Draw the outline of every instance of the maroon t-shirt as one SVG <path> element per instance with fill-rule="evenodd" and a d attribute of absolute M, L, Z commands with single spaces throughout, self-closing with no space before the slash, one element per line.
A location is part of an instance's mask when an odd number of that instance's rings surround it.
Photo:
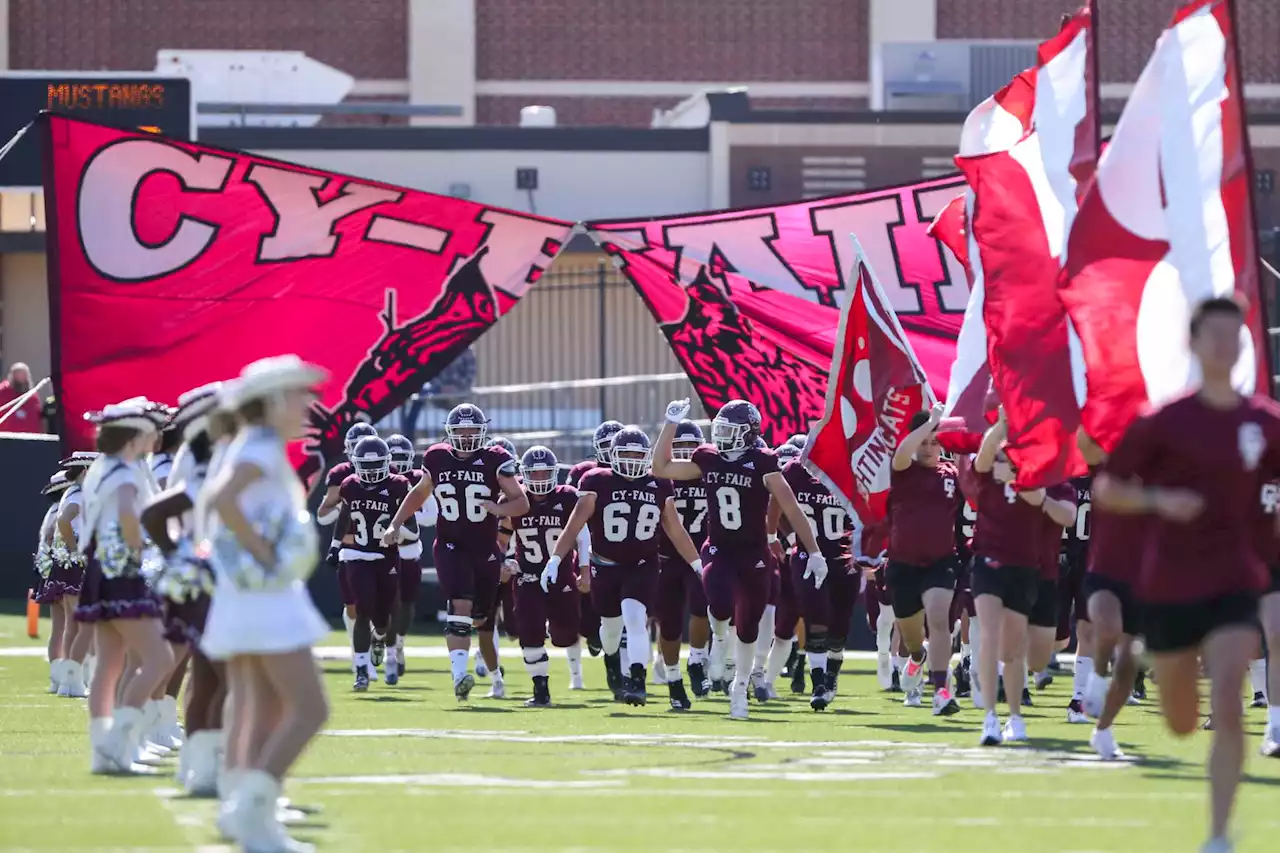
<path fill-rule="evenodd" d="M 578 490 L 570 486 L 560 485 L 545 495 L 529 495 L 530 509 L 526 514 L 512 519 L 516 541 L 515 559 L 524 574 L 540 574 L 572 512 L 578 501 Z M 565 569 L 576 565 L 571 554 L 565 561 Z"/>
<path fill-rule="evenodd" d="M 824 484 L 813 477 L 798 459 L 787 463 L 782 473 L 794 492 L 798 504 L 811 523 L 821 555 L 829 561 L 847 561 L 851 558 L 852 538 L 852 525 L 847 511 Z"/>
<path fill-rule="evenodd" d="M 1280 476 L 1280 410 L 1273 401 L 1261 397 L 1245 398 L 1232 410 L 1213 409 L 1193 394 L 1179 398 L 1133 422 L 1109 459 L 1107 470 L 1120 479 L 1138 478 L 1145 486 L 1188 489 L 1198 493 L 1205 500 L 1201 514 L 1187 524 L 1152 517 L 1136 590 L 1141 601 L 1156 603 L 1190 603 L 1238 593 L 1256 593 L 1265 589 L 1270 578 L 1266 564 L 1257 551 L 1256 527 L 1262 485 Z"/>
<path fill-rule="evenodd" d="M 326 475 L 326 488 L 339 487 L 347 477 L 351 476 L 354 472 L 354 467 L 350 461 L 344 461 L 334 466 Z"/>
<path fill-rule="evenodd" d="M 702 472 L 701 484 L 706 488 L 708 503 L 708 543 L 719 550 L 764 552 L 767 548 L 766 522 L 770 493 L 764 482 L 765 475 L 778 472 L 777 457 L 767 448 L 754 447 L 743 451 L 734 460 L 724 457 L 710 445 L 702 445 L 695 450 L 692 460 Z"/>
<path fill-rule="evenodd" d="M 596 468 L 605 467 L 609 467 L 601 464 L 597 459 L 591 458 L 580 462 L 571 467 L 568 473 L 566 482 L 570 485 L 576 487 L 580 484 L 581 480 L 587 473 Z"/>
<path fill-rule="evenodd" d="M 1139 515 L 1126 515 L 1108 512 L 1099 508 L 1092 515 L 1087 571 L 1131 586 L 1136 580 L 1142 563 L 1151 521 L 1150 517 Z"/>
<path fill-rule="evenodd" d="M 403 476 L 392 474 L 378 483 L 365 483 L 355 474 L 351 474 L 341 482 L 339 494 L 347 509 L 350 521 L 347 531 L 353 538 L 353 544 L 349 546 L 355 550 L 391 557 L 397 553 L 398 545 L 382 546 L 381 539 L 394 514 L 412 487 Z"/>
<path fill-rule="evenodd" d="M 428 448 L 423 457 L 422 468 L 432 479 L 432 492 L 438 503 L 439 513 L 436 525 L 436 540 L 460 549 L 475 552 L 492 552 L 497 540 L 498 519 L 483 510 L 483 501 L 496 501 L 502 492 L 498 476 L 515 476 L 515 460 L 499 445 L 485 447 L 465 457 L 458 457 L 449 444 L 441 443 Z"/>
<path fill-rule="evenodd" d="M 955 535 L 956 551 L 963 566 L 967 565 L 973 554 L 972 545 L 975 531 L 977 516 L 977 508 L 967 499 L 960 501 L 960 506 L 955 517 Z"/>
<path fill-rule="evenodd" d="M 682 525 L 692 540 L 695 547 L 700 549 L 707 539 L 707 531 L 708 503 L 706 490 L 699 481 L 676 481 L 671 483 L 675 508 L 681 519 Z M 661 541 L 660 553 L 664 559 L 682 559 L 664 531 L 660 530 Z"/>
<path fill-rule="evenodd" d="M 1060 559 L 1063 549 L 1065 526 L 1055 522 L 1040 508 L 1042 535 L 1042 549 L 1040 562 L 1037 567 L 1041 578 L 1045 580 L 1057 580 L 1060 572 Z M 1051 499 L 1076 503 L 1077 495 L 1076 487 L 1069 481 L 1046 488 L 1046 499 Z"/>
<path fill-rule="evenodd" d="M 672 497 L 671 483 L 649 475 L 636 479 L 625 478 L 610 469 L 598 468 L 588 473 L 579 484 L 579 493 L 595 493 L 595 506 L 589 522 L 593 556 L 609 563 L 634 564 L 657 559 L 660 544 L 661 516 L 667 499 Z"/>
<path fill-rule="evenodd" d="M 1042 509 L 1021 499 L 1011 484 L 1002 483 L 996 480 L 992 472 L 982 474 L 974 470 L 973 475 L 977 483 L 978 511 L 973 542 L 974 554 L 999 564 L 1024 568 L 1039 569 L 1043 544 Z"/>
<path fill-rule="evenodd" d="M 956 467 L 949 462 L 941 461 L 933 468 L 914 463 L 904 470 L 893 470 L 891 474 L 888 510 L 890 537 L 888 556 L 891 561 L 917 566 L 928 566 L 955 553 L 956 515 L 963 501 Z"/>

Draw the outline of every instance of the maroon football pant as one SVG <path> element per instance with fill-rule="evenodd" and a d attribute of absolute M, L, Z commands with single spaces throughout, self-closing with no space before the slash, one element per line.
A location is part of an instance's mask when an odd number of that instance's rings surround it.
<path fill-rule="evenodd" d="M 889 594 L 882 577 L 883 570 L 871 573 L 868 577 L 864 602 L 867 615 L 868 626 L 872 634 L 876 634 L 878 629 L 878 620 L 881 608 L 891 608 Z"/>
<path fill-rule="evenodd" d="M 375 632 L 382 635 L 388 630 L 398 595 L 398 575 L 396 571 L 397 557 L 369 561 L 349 560 L 345 565 L 354 596 L 357 619 L 367 619 Z"/>
<path fill-rule="evenodd" d="M 516 576 L 504 583 L 500 583 L 499 596 L 502 612 L 503 631 L 507 638 L 515 639 L 520 635 L 518 611 L 519 604 L 516 589 Z"/>
<path fill-rule="evenodd" d="M 660 559 L 656 599 L 656 615 L 662 640 L 676 642 L 682 640 L 687 615 L 707 618 L 707 600 L 701 579 L 691 567 L 679 558 Z"/>
<path fill-rule="evenodd" d="M 467 600 L 472 602 L 472 619 L 477 622 L 490 620 L 495 615 L 498 603 L 501 572 L 501 561 L 496 551 L 468 551 L 437 540 L 433 549 L 438 579 L 445 601 Z"/>
<path fill-rule="evenodd" d="M 397 577 L 398 581 L 399 599 L 402 604 L 412 604 L 416 602 L 420 590 L 422 578 L 422 567 L 419 559 L 409 559 L 401 557 L 399 561 Z"/>
<path fill-rule="evenodd" d="M 843 649 L 849 633 L 852 614 L 859 595 L 860 579 L 857 573 L 850 574 L 854 567 L 850 560 L 829 560 L 828 573 L 821 587 L 817 588 L 813 577 L 804 578 L 807 560 L 795 555 L 789 559 L 791 582 L 806 626 L 826 626 L 830 649 Z"/>
<path fill-rule="evenodd" d="M 778 590 L 775 606 L 775 625 L 774 634 L 777 639 L 788 640 L 795 638 L 795 630 L 801 615 L 801 609 L 800 602 L 796 593 L 792 573 L 788 570 L 777 572 L 778 584 Z"/>
<path fill-rule="evenodd" d="M 348 562 L 339 563 L 337 574 L 342 604 L 346 607 L 351 607 L 356 605 L 356 599 L 354 590 L 351 579 L 351 573 L 349 569 L 350 563 Z"/>
<path fill-rule="evenodd" d="M 618 617 L 622 615 L 621 603 L 625 598 L 639 601 L 649 611 L 656 596 L 658 580 L 658 560 L 648 560 L 639 563 L 623 564 L 600 564 L 592 563 L 591 598 L 599 617 Z"/>
<path fill-rule="evenodd" d="M 581 594 L 578 589 L 576 574 L 562 571 L 556 584 L 545 594 L 540 585 L 540 576 L 536 574 L 522 574 L 512 578 L 510 585 L 514 587 L 519 643 L 522 648 L 542 648 L 549 634 L 553 646 L 560 648 L 570 647 L 579 640 L 579 631 Z"/>
<path fill-rule="evenodd" d="M 711 618 L 721 622 L 733 619 L 737 638 L 744 643 L 754 643 L 758 635 L 760 621 L 768 601 L 773 573 L 770 568 L 771 557 L 764 551 L 751 550 L 736 552 L 718 549 L 714 554 L 709 546 L 704 546 L 702 553 L 704 572 L 703 582 Z"/>

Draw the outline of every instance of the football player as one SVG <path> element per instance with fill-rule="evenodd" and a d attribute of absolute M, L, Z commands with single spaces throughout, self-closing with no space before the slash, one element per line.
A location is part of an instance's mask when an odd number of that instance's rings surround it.
<path fill-rule="evenodd" d="M 805 670 L 807 660 L 803 650 L 803 621 L 800 617 L 800 605 L 792 583 L 790 571 L 782 570 L 779 574 L 779 587 L 776 606 L 772 647 L 761 682 L 765 698 L 776 698 L 777 694 L 774 684 L 779 675 L 791 678 L 791 693 L 799 695 L 806 693 Z M 796 434 L 775 449 L 780 470 L 791 461 L 799 458 L 807 438 Z M 787 565 L 787 554 L 795 548 L 796 536 L 787 526 L 784 518 L 779 523 L 780 545 L 784 553 L 781 559 L 783 567 Z M 781 667 L 777 667 L 777 659 L 786 649 L 787 656 Z M 757 687 L 757 699 L 761 698 Z"/>
<path fill-rule="evenodd" d="M 515 616 L 518 623 L 518 635 L 526 668 L 533 682 L 533 697 L 525 703 L 530 707 L 545 707 L 551 704 L 549 661 L 544 644 L 548 636 L 555 647 L 565 649 L 570 672 L 570 690 L 584 690 L 579 633 L 581 592 L 589 590 L 590 535 L 586 527 L 581 528 L 576 541 L 577 571 L 567 567 L 558 572 L 554 582 L 544 572 L 555 545 L 578 501 L 578 490 L 571 486 L 557 485 L 558 461 L 551 450 L 543 446 L 528 448 L 521 458 L 520 469 L 523 485 L 529 497 L 530 509 L 526 514 L 510 519 L 514 527 L 513 556 L 518 572 L 512 580 L 517 598 Z"/>
<path fill-rule="evenodd" d="M 448 413 L 445 428 L 447 442 L 429 447 L 422 459 L 423 476 L 397 509 L 382 540 L 389 545 L 397 540 L 401 526 L 433 495 L 439 507 L 434 552 L 438 580 L 448 604 L 446 631 L 455 695 L 461 702 L 468 698 L 475 678 L 467 671 L 472 628 L 489 630 L 496 610 L 501 571 L 501 555 L 496 546 L 498 518 L 524 515 L 530 504 L 516 478 L 516 462 L 502 447 L 485 447 L 488 420 L 476 405 L 460 404 Z M 507 499 L 500 506 L 496 501 L 501 495 Z"/>
<path fill-rule="evenodd" d="M 690 647 L 687 668 L 691 688 L 695 697 L 705 697 L 712 687 L 706 673 L 706 663 L 710 633 L 705 594 L 700 576 L 679 555 L 673 543 L 662 532 L 659 553 L 659 573 L 657 595 L 657 613 L 660 663 L 674 709 L 687 711 L 691 706 L 679 674 L 679 659 L 687 612 L 688 616 Z M 706 538 L 707 501 L 705 488 L 698 482 L 678 482 L 672 484 L 675 507 L 695 548 L 701 548 Z M 672 453 L 676 459 L 691 460 L 694 452 L 704 441 L 702 430 L 694 421 L 686 419 L 677 424 Z"/>
<path fill-rule="evenodd" d="M 1094 640 L 1093 626 L 1089 619 L 1083 581 L 1086 572 L 1091 521 L 1091 474 L 1071 480 L 1076 492 L 1077 512 L 1075 523 L 1065 527 L 1062 544 L 1058 596 L 1058 621 L 1055 639 L 1059 651 L 1065 649 L 1074 632 L 1077 640 L 1076 658 L 1073 675 L 1073 693 L 1067 709 L 1067 722 L 1072 723 L 1087 723 L 1088 718 L 1084 711 L 1083 702 L 1089 679 L 1094 670 L 1093 656 Z M 1043 680 L 1042 674 L 1037 674 L 1037 685 Z"/>
<path fill-rule="evenodd" d="M 598 468 L 588 473 L 579 484 L 579 500 L 554 546 L 554 552 L 543 573 L 547 585 L 557 583 L 560 562 L 570 554 L 584 524 L 590 528 L 591 566 L 590 592 L 601 619 L 601 638 L 609 681 L 618 698 L 630 705 L 643 705 L 647 702 L 646 672 L 649 661 L 648 611 L 658 580 L 659 526 L 665 532 L 679 556 L 699 575 L 703 565 L 676 508 L 670 482 L 656 478 L 651 471 L 652 451 L 647 434 L 634 426 L 614 433 L 611 451 L 612 469 Z M 627 636 L 628 669 L 622 670 L 619 649 L 624 628 Z"/>
<path fill-rule="evenodd" d="M 820 585 L 828 571 L 811 529 L 790 488 L 777 467 L 777 460 L 771 450 L 755 445 L 762 426 L 758 409 L 746 400 L 735 400 L 723 405 L 711 423 L 712 446 L 698 447 L 691 460 L 674 460 L 672 451 L 676 426 L 687 417 L 691 407 L 688 399 L 674 401 L 666 408 L 666 421 L 658 440 L 653 463 L 654 475 L 673 480 L 701 480 L 708 494 L 708 538 L 704 548 L 704 587 L 708 598 L 711 627 L 719 648 L 727 650 L 730 619 L 737 626 L 736 657 L 739 662 L 732 687 L 730 717 L 745 720 L 748 715 L 747 686 L 760 625 L 771 590 L 769 544 L 779 540 L 767 527 L 770 500 L 777 500 L 807 555 L 805 571 Z M 724 662 L 713 650 L 709 675 L 712 680 L 723 678 Z"/>
<path fill-rule="evenodd" d="M 512 641 L 519 641 L 515 587 L 508 573 L 504 571 L 499 588 L 499 615 L 493 619 L 492 631 L 477 634 L 478 646 L 475 656 L 475 674 L 481 678 L 491 672 L 496 673 L 488 698 L 505 698 L 503 669 L 499 663 L 500 630 Z M 513 544 L 510 519 L 504 519 L 498 524 L 497 547 L 500 554 L 509 555 Z M 498 446 L 505 450 L 514 459 L 519 459 L 519 454 L 512 440 L 502 436 L 489 436 L 486 441 L 486 447 Z M 518 470 L 517 481 L 521 477 Z"/>
<path fill-rule="evenodd" d="M 567 475 L 567 483 L 576 487 L 587 472 L 598 467 L 610 468 L 611 464 L 610 456 L 613 436 L 624 427 L 617 420 L 606 420 L 596 427 L 592 439 L 594 457 L 580 462 L 570 468 Z M 602 651 L 600 639 L 600 617 L 596 612 L 590 595 L 582 597 L 581 606 L 582 617 L 580 631 L 592 656 L 598 656 Z"/>
<path fill-rule="evenodd" d="M 422 573 L 421 559 L 422 545 L 420 540 L 401 545 L 399 549 L 398 584 L 398 602 L 394 620 L 396 674 L 397 678 L 402 677 L 406 669 L 404 650 L 405 638 L 413 623 L 416 603 L 421 585 Z M 392 473 L 404 477 L 411 486 L 416 486 L 422 476 L 421 470 L 414 467 L 416 453 L 412 441 L 403 435 L 395 434 L 386 439 L 391 458 L 390 467 Z M 435 524 L 438 512 L 435 498 L 429 498 L 415 514 L 415 518 L 419 532 Z"/>

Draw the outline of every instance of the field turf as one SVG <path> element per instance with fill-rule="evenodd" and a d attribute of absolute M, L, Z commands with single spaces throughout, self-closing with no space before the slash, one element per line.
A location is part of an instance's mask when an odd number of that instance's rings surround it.
<path fill-rule="evenodd" d="M 489 681 L 480 680 L 469 706 L 458 706 L 451 693 L 445 658 L 411 653 L 443 647 L 440 638 L 413 638 L 406 677 L 396 688 L 374 683 L 367 694 L 352 694 L 348 666 L 334 659 L 322 662 L 333 708 L 330 723 L 288 782 L 287 795 L 311 814 L 293 828 L 295 836 L 343 853 L 411 851 L 486 851 L 492 853 L 617 850 L 746 853 L 784 850 L 901 853 L 909 851 L 1067 853 L 1196 851 L 1206 834 L 1207 802 L 1202 770 L 1208 735 L 1176 741 L 1162 727 L 1152 702 L 1124 710 L 1116 729 L 1134 761 L 1100 764 L 1086 744 L 1091 727 L 1063 722 L 1071 675 L 1064 674 L 1027 709 L 1031 744 L 983 750 L 976 745 L 980 717 L 969 706 L 957 717 L 935 720 L 926 708 L 903 709 L 899 696 L 877 692 L 870 661 L 847 662 L 835 708 L 819 715 L 792 696 L 751 710 L 750 722 L 729 721 L 725 697 L 698 702 L 690 714 L 668 712 L 664 687 L 652 687 L 649 707 L 626 709 L 607 698 L 600 659 L 585 661 L 589 691 L 569 693 L 564 659 L 552 658 L 553 709 L 524 709 L 530 686 L 513 648 L 504 646 L 509 699 L 483 699 Z M 42 643 L 27 639 L 19 618 L 0 618 L 0 851 L 227 850 L 213 832 L 214 803 L 181 797 L 170 777 L 104 778 L 88 775 L 85 701 L 48 696 L 45 660 L 26 652 Z M 1235 824 L 1239 853 L 1274 851 L 1280 823 L 1280 765 L 1255 756 L 1265 711 L 1249 711 L 1250 757 Z M 346 635 L 333 634 L 328 645 L 342 645 Z"/>

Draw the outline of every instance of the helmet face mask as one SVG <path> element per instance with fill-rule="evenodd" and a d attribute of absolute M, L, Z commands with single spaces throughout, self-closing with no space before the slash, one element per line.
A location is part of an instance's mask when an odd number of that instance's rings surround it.
<path fill-rule="evenodd" d="M 629 479 L 640 479 L 650 474 L 653 452 L 648 437 L 644 432 L 636 428 L 625 428 L 614 435 L 611 451 L 613 463 L 612 467 L 619 475 Z"/>
<path fill-rule="evenodd" d="M 722 454 L 736 453 L 754 446 L 759 435 L 761 421 L 758 409 L 746 400 L 733 400 L 721 407 L 711 425 L 711 440 L 717 451 Z"/>
<path fill-rule="evenodd" d="M 700 426 L 692 420 L 684 419 L 676 427 L 672 445 L 672 459 L 680 461 L 692 460 L 695 450 L 704 443 L 704 437 Z"/>
<path fill-rule="evenodd" d="M 403 435 L 393 435 L 386 440 L 390 454 L 390 467 L 391 473 L 401 475 L 408 474 L 412 469 L 415 458 L 415 452 L 412 442 Z"/>
<path fill-rule="evenodd" d="M 360 481 L 369 484 L 381 482 L 389 477 L 391 456 L 387 443 L 375 435 L 360 439 L 355 446 L 352 457 L 352 464 Z"/>
<path fill-rule="evenodd" d="M 470 404 L 461 404 L 450 411 L 447 418 L 445 429 L 447 441 L 455 452 L 465 454 L 476 453 L 484 447 L 487 434 L 488 422 L 480 408 Z"/>
<path fill-rule="evenodd" d="M 612 442 L 615 435 L 625 427 L 619 422 L 612 419 L 601 423 L 595 430 L 593 437 L 593 446 L 597 461 L 603 465 L 607 466 L 611 465 Z"/>
<path fill-rule="evenodd" d="M 556 489 L 558 461 L 553 452 L 543 446 L 535 446 L 528 449 L 520 459 L 520 469 L 524 487 L 531 495 L 540 496 L 549 494 Z"/>

